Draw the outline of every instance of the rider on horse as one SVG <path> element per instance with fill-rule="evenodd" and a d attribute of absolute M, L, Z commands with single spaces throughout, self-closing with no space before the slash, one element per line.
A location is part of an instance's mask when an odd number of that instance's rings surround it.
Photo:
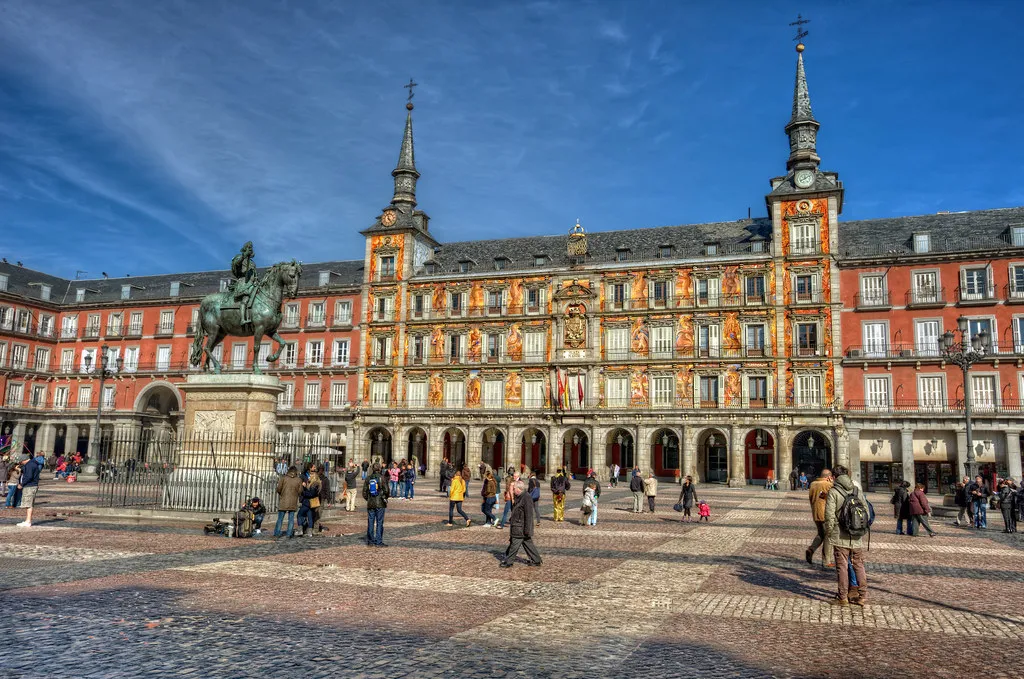
<path fill-rule="evenodd" d="M 254 257 L 254 251 L 252 242 L 248 241 L 243 246 L 240 252 L 232 259 L 231 270 L 235 280 L 232 285 L 235 300 L 240 302 L 241 321 L 243 325 L 251 324 L 251 315 L 252 297 L 256 287 L 257 269 L 253 261 Z"/>

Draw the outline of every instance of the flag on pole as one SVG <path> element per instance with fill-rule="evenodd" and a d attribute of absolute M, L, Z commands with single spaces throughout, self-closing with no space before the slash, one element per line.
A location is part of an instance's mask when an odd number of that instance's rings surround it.
<path fill-rule="evenodd" d="M 563 378 L 563 393 L 562 398 L 566 409 L 572 409 L 570 400 L 569 381 L 569 377 L 567 371 Z"/>
<path fill-rule="evenodd" d="M 559 409 L 564 409 L 562 398 L 562 394 L 563 390 L 562 381 L 561 371 L 556 368 L 557 392 L 556 404 Z"/>
<path fill-rule="evenodd" d="M 584 391 L 582 381 L 582 376 L 578 372 L 577 377 L 577 385 L 578 403 L 579 407 L 583 408 L 584 402 Z"/>

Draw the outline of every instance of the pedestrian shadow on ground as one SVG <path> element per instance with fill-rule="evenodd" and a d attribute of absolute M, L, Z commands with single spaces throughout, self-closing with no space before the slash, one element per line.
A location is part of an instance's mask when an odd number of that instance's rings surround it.
<path fill-rule="evenodd" d="M 800 577 L 792 577 L 782 572 L 766 569 L 762 566 L 744 562 L 740 561 L 737 570 L 737 575 L 741 581 L 759 587 L 775 589 L 786 593 L 813 599 L 825 598 L 834 592 L 823 584 L 834 581 L 834 571 L 813 571 L 809 573 L 804 569 L 799 569 Z M 810 584 L 805 581 L 809 574 L 812 579 L 820 581 L 820 584 Z M 795 567 L 792 572 L 798 572 Z"/>

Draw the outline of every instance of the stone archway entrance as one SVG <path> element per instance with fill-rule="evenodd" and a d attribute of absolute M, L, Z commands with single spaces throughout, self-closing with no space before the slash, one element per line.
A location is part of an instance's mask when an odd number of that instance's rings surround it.
<path fill-rule="evenodd" d="M 585 476 L 592 465 L 591 453 L 589 439 L 585 431 L 578 429 L 573 429 L 564 433 L 562 441 L 562 460 L 568 460 L 569 468 L 573 473 Z"/>
<path fill-rule="evenodd" d="M 452 427 L 446 430 L 443 435 L 443 458 L 448 460 L 454 466 L 456 470 L 461 470 L 466 463 L 466 440 L 463 433 L 460 429 Z"/>
<path fill-rule="evenodd" d="M 547 447 L 546 438 L 543 432 L 537 429 L 527 429 L 523 434 L 520 442 L 520 463 L 537 472 L 538 477 L 543 477 L 547 469 Z"/>
<path fill-rule="evenodd" d="M 607 453 L 607 459 L 610 460 L 609 464 L 618 464 L 622 470 L 627 470 L 632 468 L 636 463 L 634 440 L 631 432 L 625 429 L 615 429 L 609 433 L 606 441 Z"/>
<path fill-rule="evenodd" d="M 805 430 L 800 432 L 794 437 L 792 450 L 793 464 L 793 469 L 807 474 L 809 478 L 816 478 L 824 468 L 830 468 L 833 464 L 833 458 L 831 446 L 828 436 L 819 431 L 813 430 Z"/>
<path fill-rule="evenodd" d="M 744 441 L 746 467 L 748 480 L 759 481 L 767 481 L 768 472 L 775 469 L 775 442 L 773 437 L 768 431 L 761 429 L 755 429 L 746 434 Z"/>
<path fill-rule="evenodd" d="M 728 439 L 725 433 L 717 429 L 709 429 L 699 434 L 697 447 L 699 458 L 699 462 L 697 470 L 701 481 L 707 483 L 727 483 L 729 478 L 728 457 Z"/>
<path fill-rule="evenodd" d="M 367 439 L 370 463 L 379 462 L 385 465 L 389 464 L 393 461 L 392 442 L 392 433 L 386 428 L 380 426 L 369 431 L 367 435 Z"/>
<path fill-rule="evenodd" d="M 496 428 L 489 428 L 482 433 L 481 461 L 489 465 L 495 470 L 501 471 L 504 466 L 505 442 L 505 437 L 502 431 Z"/>
<path fill-rule="evenodd" d="M 656 476 L 664 476 L 675 477 L 680 470 L 680 452 L 679 439 L 676 433 L 669 429 L 663 429 L 658 431 L 653 435 L 651 443 L 651 460 Z"/>
<path fill-rule="evenodd" d="M 414 465 L 418 474 L 421 466 L 426 469 L 428 462 L 426 451 L 427 434 L 424 430 L 418 427 L 414 427 L 409 432 L 407 439 L 406 456 L 407 460 Z"/>

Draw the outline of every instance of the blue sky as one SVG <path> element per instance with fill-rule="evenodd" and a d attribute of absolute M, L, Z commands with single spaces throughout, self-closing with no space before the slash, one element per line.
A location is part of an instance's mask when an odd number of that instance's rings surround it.
<path fill-rule="evenodd" d="M 442 241 L 566 232 L 578 217 L 589 231 L 736 219 L 763 213 L 769 178 L 784 173 L 795 61 L 790 23 L 799 10 L 812 20 L 805 57 L 823 168 L 838 171 L 847 188 L 844 220 L 1024 205 L 1024 89 L 1019 82 L 1024 46 L 1018 35 L 1024 2 L 668 2 L 284 1 L 3 0 L 0 17 L 0 255 L 59 275 L 138 274 L 223 268 L 245 239 L 254 239 L 260 264 L 294 256 L 305 261 L 362 258 L 363 230 L 389 201 L 405 113 L 403 83 L 417 79 L 415 125 L 420 207 L 432 216 L 431 231 Z"/>

